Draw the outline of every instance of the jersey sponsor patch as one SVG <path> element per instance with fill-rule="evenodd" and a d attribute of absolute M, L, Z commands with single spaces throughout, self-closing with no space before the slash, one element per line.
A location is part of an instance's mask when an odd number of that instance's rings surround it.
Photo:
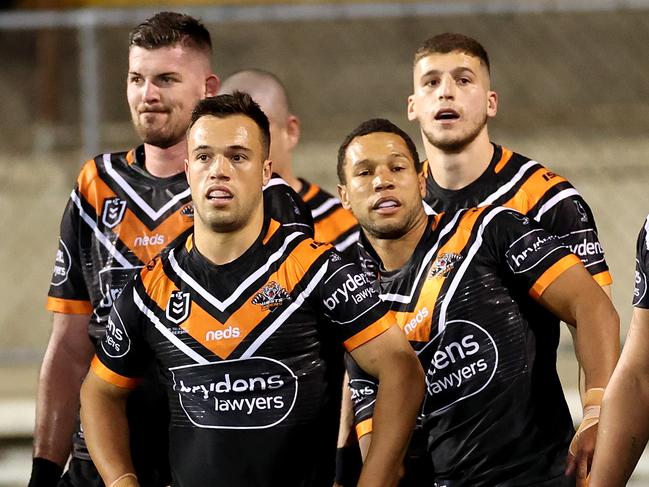
<path fill-rule="evenodd" d="M 191 297 L 189 292 L 173 291 L 170 296 L 166 309 L 166 317 L 173 323 L 178 324 L 186 320 L 190 314 L 191 304 Z"/>
<path fill-rule="evenodd" d="M 101 342 L 101 346 L 104 352 L 111 358 L 119 358 L 125 356 L 130 349 L 131 341 L 119 313 L 116 312 L 108 318 L 106 326 L 106 333 L 105 337 Z"/>
<path fill-rule="evenodd" d="M 69 250 L 63 240 L 59 237 L 59 246 L 56 253 L 55 264 L 52 275 L 51 284 L 53 286 L 59 286 L 67 281 L 69 272 L 71 267 L 71 258 Z"/>
<path fill-rule="evenodd" d="M 560 247 L 556 246 L 557 237 L 553 235 L 547 234 L 544 230 L 537 228 L 523 235 L 513 243 L 505 253 L 505 257 L 508 265 L 514 274 L 521 274 L 529 271 L 538 265 L 551 253 Z"/>
<path fill-rule="evenodd" d="M 453 320 L 448 322 L 444 332 L 435 337 L 426 348 L 426 357 L 430 356 L 430 363 L 426 371 L 426 381 L 427 395 L 424 405 L 424 414 L 433 413 L 447 408 L 454 404 L 474 395 L 485 389 L 489 384 L 497 371 L 499 356 L 497 346 L 491 335 L 483 328 L 475 323 L 465 320 Z"/>
<path fill-rule="evenodd" d="M 282 305 L 285 300 L 291 300 L 289 293 L 278 283 L 274 281 L 271 281 L 262 288 L 260 292 L 255 295 L 251 301 L 251 303 L 262 307 L 262 309 L 272 312 L 276 308 Z"/>
<path fill-rule="evenodd" d="M 574 254 L 580 258 L 586 267 L 604 261 L 604 250 L 598 239 L 596 232 L 592 229 L 584 229 L 575 231 L 561 237 L 561 243 Z"/>
<path fill-rule="evenodd" d="M 636 264 L 634 284 L 633 301 L 633 306 L 637 306 L 642 303 L 646 295 L 647 291 L 647 278 L 639 262 L 636 258 Z"/>
<path fill-rule="evenodd" d="M 297 377 L 288 367 L 279 361 L 263 357 L 255 357 L 246 359 L 224 361 L 215 363 L 190 365 L 170 368 L 173 377 L 173 391 L 178 394 L 181 406 L 190 421 L 199 428 L 226 429 L 260 429 L 272 427 L 282 422 L 292 411 L 298 392 Z"/>
<path fill-rule="evenodd" d="M 102 222 L 107 228 L 111 229 L 118 225 L 122 220 L 124 218 L 127 202 L 117 197 L 104 199 L 102 211 Z"/>
<path fill-rule="evenodd" d="M 351 301 L 355 304 L 359 304 L 369 297 L 376 295 L 377 291 L 371 287 L 366 287 L 371 285 L 371 281 L 365 273 L 358 273 L 356 274 L 349 274 L 343 283 L 328 296 L 324 298 L 323 301 L 328 310 L 334 310 L 338 305 L 347 303 Z"/>

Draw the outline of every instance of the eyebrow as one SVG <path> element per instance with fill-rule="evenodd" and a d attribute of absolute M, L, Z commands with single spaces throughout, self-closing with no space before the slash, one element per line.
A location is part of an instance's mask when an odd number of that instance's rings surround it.
<path fill-rule="evenodd" d="M 211 146 L 207 145 L 200 145 L 198 146 L 192 150 L 192 153 L 198 152 L 199 151 L 211 149 Z"/>
<path fill-rule="evenodd" d="M 475 71 L 468 67 L 463 66 L 459 66 L 450 70 L 451 73 L 455 74 L 466 71 L 471 73 L 475 75 Z M 443 71 L 436 69 L 432 69 L 420 75 L 422 78 L 428 76 L 441 73 Z"/>

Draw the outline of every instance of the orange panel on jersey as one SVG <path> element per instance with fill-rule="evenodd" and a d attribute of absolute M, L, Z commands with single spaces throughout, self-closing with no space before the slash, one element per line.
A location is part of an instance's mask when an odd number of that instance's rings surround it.
<path fill-rule="evenodd" d="M 99 177 L 94 160 L 92 163 L 85 165 L 79 177 L 79 186 L 82 196 L 95 210 L 98 217 L 101 218 L 103 201 L 107 198 L 112 198 L 116 196 L 112 189 Z"/>
<path fill-rule="evenodd" d="M 48 297 L 46 304 L 46 309 L 53 312 L 68 314 L 92 314 L 93 308 L 90 302 L 88 301 L 75 300 L 52 297 Z"/>
<path fill-rule="evenodd" d="M 396 323 L 394 313 L 390 311 L 378 320 L 346 340 L 344 343 L 345 348 L 350 352 L 362 345 L 370 341 L 383 333 Z"/>
<path fill-rule="evenodd" d="M 604 271 L 599 273 L 592 276 L 595 281 L 601 286 L 607 286 L 612 284 L 612 277 L 609 271 Z"/>
<path fill-rule="evenodd" d="M 552 282 L 553 282 L 564 272 L 569 268 L 577 264 L 581 264 L 581 260 L 573 254 L 565 256 L 554 264 L 539 277 L 530 290 L 529 293 L 534 299 L 538 299 Z"/>
<path fill-rule="evenodd" d="M 519 188 L 515 195 L 502 206 L 514 209 L 524 214 L 526 214 L 544 197 L 548 190 L 558 184 L 567 181 L 563 177 L 559 176 L 544 168 L 540 168 L 527 179 Z"/>
<path fill-rule="evenodd" d="M 430 339 L 430 335 L 433 312 L 440 287 L 437 283 L 444 279 L 435 279 L 433 280 L 426 280 L 420 294 L 415 310 L 411 312 L 397 312 L 397 322 L 404 332 L 409 341 L 428 342 Z"/>
<path fill-rule="evenodd" d="M 107 367 L 100 361 L 96 355 L 95 355 L 91 363 L 91 369 L 98 377 L 107 382 L 120 388 L 131 389 L 135 388 L 139 383 L 141 379 L 126 377 L 116 373 Z"/>
<path fill-rule="evenodd" d="M 309 189 L 305 195 L 302 198 L 304 202 L 308 202 L 311 199 L 317 195 L 321 188 L 317 185 L 312 183 Z"/>
<path fill-rule="evenodd" d="M 322 242 L 332 242 L 343 233 L 358 224 L 357 221 L 353 215 L 347 210 L 341 207 L 340 207 L 325 218 L 318 221 L 314 224 L 315 236 L 315 240 Z"/>
<path fill-rule="evenodd" d="M 513 153 L 512 151 L 504 147 L 501 147 L 502 152 L 500 160 L 497 163 L 494 168 L 495 173 L 499 173 L 506 165 L 512 157 Z"/>
<path fill-rule="evenodd" d="M 272 237 L 275 233 L 280 227 L 280 223 L 273 219 L 270 219 L 269 226 L 269 227 L 265 236 L 263 240 L 263 244 L 266 245 L 267 243 Z"/>
<path fill-rule="evenodd" d="M 355 426 L 356 433 L 358 438 L 360 438 L 363 436 L 372 432 L 373 425 L 372 422 L 372 418 L 368 418 L 368 419 L 362 421 Z"/>

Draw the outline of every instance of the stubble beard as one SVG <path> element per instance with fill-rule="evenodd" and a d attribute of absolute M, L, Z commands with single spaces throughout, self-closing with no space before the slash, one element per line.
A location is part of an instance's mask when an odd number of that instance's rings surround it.
<path fill-rule="evenodd" d="M 425 130 L 422 126 L 422 133 L 429 143 L 434 147 L 444 152 L 451 153 L 456 153 L 460 152 L 474 141 L 478 136 L 486 125 L 488 118 L 486 113 L 480 122 L 470 129 L 468 133 L 461 134 L 454 138 L 449 139 L 445 139 L 441 137 L 437 137 L 431 130 Z"/>
<path fill-rule="evenodd" d="M 133 125 L 140 139 L 146 144 L 163 149 L 166 149 L 175 145 L 184 139 L 185 135 L 185 130 L 180 130 L 168 123 L 156 127 L 147 125 L 140 122 L 138 114 L 133 119 Z M 170 116 L 167 111 L 167 116 Z"/>

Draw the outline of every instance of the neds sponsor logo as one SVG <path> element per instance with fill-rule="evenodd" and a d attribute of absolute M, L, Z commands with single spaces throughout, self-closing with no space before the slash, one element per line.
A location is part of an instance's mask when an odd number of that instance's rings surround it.
<path fill-rule="evenodd" d="M 280 362 L 266 358 L 257 357 L 248 359 L 234 360 L 178 367 L 170 369 L 173 376 L 173 390 L 177 393 L 182 407 L 187 417 L 194 425 L 204 428 L 227 429 L 256 429 L 272 427 L 285 419 L 292 411 L 297 395 L 297 378 L 289 368 Z"/>
<path fill-rule="evenodd" d="M 432 340 L 425 353 L 420 355 L 420 360 L 425 356 L 431 358 L 426 373 L 426 384 L 428 395 L 425 404 L 425 413 L 429 413 L 439 411 L 480 392 L 491 382 L 498 366 L 498 351 L 494 340 L 486 330 L 473 322 L 462 320 L 454 320 L 448 322 L 444 331 Z"/>

